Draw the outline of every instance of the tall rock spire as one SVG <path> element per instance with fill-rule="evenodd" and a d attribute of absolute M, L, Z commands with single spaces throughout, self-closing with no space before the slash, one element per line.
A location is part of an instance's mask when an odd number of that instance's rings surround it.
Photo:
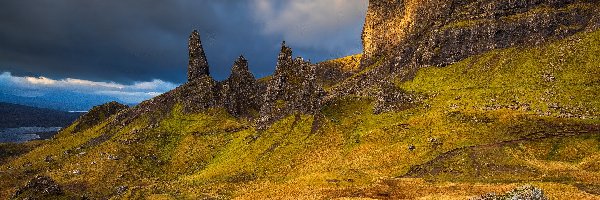
<path fill-rule="evenodd" d="M 248 68 L 248 61 L 241 55 L 234 63 L 231 74 L 225 82 L 226 86 L 224 91 L 226 95 L 223 101 L 225 107 L 230 114 L 237 117 L 252 117 L 252 113 L 255 113 L 259 111 L 259 106 L 257 100 L 257 87 L 255 78 Z"/>
<path fill-rule="evenodd" d="M 269 126 L 273 122 L 293 113 L 312 114 L 320 107 L 323 94 L 322 88 L 317 84 L 316 77 L 316 66 L 305 60 L 299 57 L 295 59 L 292 58 L 292 49 L 283 43 L 278 58 L 275 72 L 267 85 L 264 97 L 259 114 L 260 116 L 257 122 L 257 128 L 262 131 Z"/>
<path fill-rule="evenodd" d="M 209 75 L 209 66 L 201 43 L 200 36 L 197 30 L 194 30 L 191 34 L 189 38 L 189 53 L 188 76 L 188 81 L 194 80 L 205 75 Z"/>

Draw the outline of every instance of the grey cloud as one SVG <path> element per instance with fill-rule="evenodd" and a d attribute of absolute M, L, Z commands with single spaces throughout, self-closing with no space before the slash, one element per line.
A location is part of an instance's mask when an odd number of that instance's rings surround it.
<path fill-rule="evenodd" d="M 212 73 L 218 79 L 226 78 L 236 57 L 243 53 L 249 60 L 251 70 L 259 77 L 270 74 L 274 69 L 276 56 L 281 40 L 288 40 L 297 54 L 317 61 L 360 52 L 360 33 L 366 8 L 366 0 L 306 0 L 294 1 L 260 0 L 241 1 L 233 0 L 207 1 L 178 0 L 168 1 L 157 0 L 135 1 L 101 0 L 19 0 L 19 1 L 0 1 L 0 71 L 9 71 L 18 76 L 44 76 L 54 79 L 75 78 L 95 81 L 131 84 L 137 81 L 150 81 L 157 79 L 178 83 L 185 82 L 187 58 L 187 37 L 193 28 L 200 30 Z M 261 2 L 267 6 L 259 7 Z"/>

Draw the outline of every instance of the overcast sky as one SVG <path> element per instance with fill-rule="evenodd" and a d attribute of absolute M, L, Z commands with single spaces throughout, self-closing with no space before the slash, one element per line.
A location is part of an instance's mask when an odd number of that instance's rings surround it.
<path fill-rule="evenodd" d="M 145 99 L 168 90 L 186 81 L 188 35 L 196 28 L 200 33 L 210 66 L 211 74 L 218 80 L 223 80 L 228 76 L 234 60 L 241 54 L 248 58 L 251 71 L 259 78 L 273 73 L 280 42 L 284 39 L 294 50 L 294 54 L 316 62 L 361 52 L 360 34 L 367 6 L 367 0 L 212 0 L 138 0 L 134 1 L 112 0 L 0 0 L 0 82 L 6 88 L 12 84 L 20 87 L 6 90 L 18 94 L 22 88 L 34 88 L 37 92 L 58 89 L 110 93 L 116 94 L 130 92 L 145 93 L 137 99 Z"/>

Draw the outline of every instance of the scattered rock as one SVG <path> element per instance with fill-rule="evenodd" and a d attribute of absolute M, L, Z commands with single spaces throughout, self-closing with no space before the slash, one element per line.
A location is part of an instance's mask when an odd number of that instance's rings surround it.
<path fill-rule="evenodd" d="M 408 150 L 411 151 L 415 150 L 417 148 L 415 146 L 411 144 L 410 146 L 409 144 Z"/>
<path fill-rule="evenodd" d="M 112 160 L 119 160 L 119 157 L 115 155 L 109 154 L 107 157 L 107 159 Z"/>
<path fill-rule="evenodd" d="M 49 177 L 45 176 L 36 176 L 31 180 L 23 187 L 19 188 L 14 194 L 12 198 L 15 199 L 47 199 L 53 197 L 59 196 L 63 194 L 63 192 L 59 185 L 55 181 Z"/>
<path fill-rule="evenodd" d="M 52 162 L 54 159 L 53 160 L 52 156 L 49 155 L 45 157 L 44 161 L 48 163 Z"/>
<path fill-rule="evenodd" d="M 544 194 L 543 190 L 537 188 L 530 185 L 526 185 L 517 188 L 503 195 L 498 195 L 494 193 L 491 193 L 483 195 L 479 197 L 473 198 L 473 200 L 548 200 L 548 199 Z"/>
<path fill-rule="evenodd" d="M 119 195 L 123 194 L 128 191 L 128 186 L 125 186 L 121 185 L 123 186 L 118 186 L 116 189 L 117 194 Z"/>

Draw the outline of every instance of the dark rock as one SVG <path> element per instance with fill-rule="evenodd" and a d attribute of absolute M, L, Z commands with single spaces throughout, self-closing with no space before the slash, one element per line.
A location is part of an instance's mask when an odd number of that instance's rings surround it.
<path fill-rule="evenodd" d="M 74 128 L 73 133 L 80 132 L 99 124 L 107 119 L 113 115 L 119 112 L 128 108 L 128 106 L 121 104 L 117 102 L 113 101 L 105 104 L 93 107 L 90 111 L 80 117 L 75 123 L 78 124 Z"/>
<path fill-rule="evenodd" d="M 316 82 L 316 66 L 300 58 L 292 59 L 292 49 L 286 46 L 283 41 L 277 63 L 275 72 L 268 83 L 264 97 L 263 105 L 260 110 L 260 117 L 258 121 L 258 128 L 261 129 L 265 128 L 273 122 L 286 116 L 295 113 L 308 114 L 312 114 L 320 108 L 324 91 Z"/>
<path fill-rule="evenodd" d="M 126 186 L 118 186 L 116 189 L 117 194 L 120 195 L 126 193 L 129 188 Z"/>
<path fill-rule="evenodd" d="M 411 144 L 410 146 L 409 144 L 408 150 L 411 151 L 415 150 L 417 148 L 415 146 Z"/>
<path fill-rule="evenodd" d="M 475 0 L 427 1 L 416 3 L 409 3 L 403 0 L 370 0 L 362 35 L 363 49 L 361 69 L 367 69 L 332 88 L 327 100 L 350 94 L 372 96 L 376 95 L 369 88 L 379 87 L 382 81 L 394 79 L 401 81 L 412 79 L 419 68 L 430 66 L 446 66 L 471 56 L 495 49 L 519 46 L 535 45 L 569 36 L 579 32 L 597 30 L 600 20 L 600 1 L 552 0 L 518 0 L 512 1 L 490 0 Z"/>
<path fill-rule="evenodd" d="M 239 117 L 252 117 L 252 113 L 258 113 L 259 108 L 258 95 L 258 90 L 255 77 L 249 70 L 247 60 L 241 55 L 233 65 L 231 74 L 227 80 L 223 82 L 222 93 L 223 91 L 223 103 L 228 112 L 234 116 Z"/>
<path fill-rule="evenodd" d="M 209 76 L 209 67 L 204 50 L 203 49 L 198 31 L 194 30 L 191 34 L 189 38 L 189 43 L 188 48 L 189 52 L 188 75 L 188 81 L 192 81 L 199 78 L 203 76 Z"/>
<path fill-rule="evenodd" d="M 52 156 L 48 155 L 50 156 L 46 156 L 44 160 L 45 162 L 49 163 L 53 161 L 54 159 L 53 160 Z"/>
<path fill-rule="evenodd" d="M 370 0 L 362 38 L 363 38 L 365 64 L 371 63 L 370 60 L 379 56 L 387 56 L 394 55 L 402 57 L 398 60 L 403 65 L 409 64 L 424 65 L 446 65 L 478 53 L 498 48 L 503 48 L 523 44 L 535 44 L 547 41 L 553 38 L 562 38 L 582 30 L 596 23 L 592 19 L 598 16 L 598 2 L 567 0 L 518 0 L 514 1 L 482 0 L 427 1 L 419 4 L 408 4 L 403 0 L 390 1 L 384 0 Z"/>
<path fill-rule="evenodd" d="M 544 194 L 543 190 L 537 188 L 530 185 L 526 185 L 521 187 L 520 187 L 513 190 L 503 195 L 498 195 L 494 193 L 483 195 L 479 197 L 473 198 L 473 200 L 511 200 L 515 199 L 522 200 L 546 200 L 548 199 Z"/>
<path fill-rule="evenodd" d="M 418 95 L 411 94 L 399 88 L 392 83 L 386 82 L 382 82 L 379 87 L 375 95 L 376 96 L 376 100 L 374 109 L 374 113 L 377 114 L 390 111 L 398 111 L 407 109 L 411 108 L 415 106 L 422 101 L 422 97 Z"/>
<path fill-rule="evenodd" d="M 59 185 L 52 179 L 46 176 L 36 176 L 31 180 L 23 187 L 18 189 L 14 194 L 12 198 L 15 199 L 46 199 L 63 195 L 63 192 Z"/>

